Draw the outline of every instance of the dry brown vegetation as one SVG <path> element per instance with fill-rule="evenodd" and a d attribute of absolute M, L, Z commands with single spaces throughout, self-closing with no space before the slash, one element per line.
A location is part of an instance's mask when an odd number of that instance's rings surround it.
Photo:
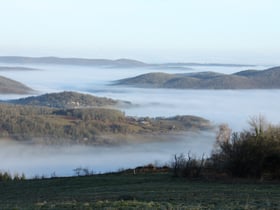
<path fill-rule="evenodd" d="M 280 127 L 278 126 L 267 123 L 264 118 L 261 116 L 252 118 L 249 123 L 251 127 L 249 130 L 245 130 L 241 132 L 237 132 L 231 133 L 231 129 L 225 125 L 220 125 L 220 130 L 217 136 L 217 141 L 212 154 L 209 158 L 205 159 L 204 157 L 198 159 L 188 154 L 187 156 L 183 155 L 175 155 L 172 164 L 173 171 L 175 176 L 180 176 L 192 178 L 222 179 L 240 178 L 244 178 L 266 180 L 280 179 Z"/>
<path fill-rule="evenodd" d="M 30 140 L 37 142 L 48 144 L 77 143 L 90 144 L 103 144 L 106 140 L 103 136 L 138 134 L 159 134 L 173 132 L 208 129 L 211 128 L 210 123 L 206 120 L 202 118 L 191 116 L 179 116 L 172 118 L 142 118 L 128 117 L 122 112 L 114 109 L 96 108 L 68 109 L 61 109 L 33 106 L 12 105 L 4 104 L 0 104 L 0 138 L 9 138 L 22 141 Z"/>

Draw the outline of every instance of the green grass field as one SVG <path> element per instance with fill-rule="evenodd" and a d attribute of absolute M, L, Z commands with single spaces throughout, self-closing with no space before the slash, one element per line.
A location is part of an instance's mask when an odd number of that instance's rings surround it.
<path fill-rule="evenodd" d="M 0 209 L 104 209 L 208 209 L 280 209 L 280 183 L 258 183 L 239 181 L 240 182 L 202 181 L 190 181 L 180 178 L 174 178 L 171 174 L 165 173 L 129 174 L 117 174 L 94 175 L 92 176 L 61 178 L 43 179 L 31 180 L 0 182 Z"/>

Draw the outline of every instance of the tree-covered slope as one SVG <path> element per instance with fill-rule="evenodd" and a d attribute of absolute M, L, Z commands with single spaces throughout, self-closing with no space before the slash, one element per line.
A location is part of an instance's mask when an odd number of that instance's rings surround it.
<path fill-rule="evenodd" d="M 11 139 L 23 141 L 31 141 L 36 143 L 49 144 L 75 144 L 79 143 L 88 144 L 116 144 L 121 143 L 114 137 L 119 137 L 125 135 L 137 135 L 150 134 L 154 135 L 182 131 L 202 130 L 211 128 L 209 121 L 199 117 L 191 116 L 183 116 L 171 118 L 138 118 L 125 116 L 123 112 L 117 110 L 100 108 L 61 109 L 35 106 L 0 104 L 0 138 Z"/>
<path fill-rule="evenodd" d="M 130 103 L 128 102 L 123 102 L 103 97 L 97 97 L 89 94 L 85 94 L 74 92 L 69 91 L 65 91 L 63 92 L 55 93 L 51 93 L 38 96 L 34 96 L 20 99 L 7 101 L 7 102 L 15 104 L 26 105 L 40 106 L 44 106 L 56 108 L 76 108 L 97 107 L 103 107 L 114 106 L 118 104 L 119 103 Z"/>

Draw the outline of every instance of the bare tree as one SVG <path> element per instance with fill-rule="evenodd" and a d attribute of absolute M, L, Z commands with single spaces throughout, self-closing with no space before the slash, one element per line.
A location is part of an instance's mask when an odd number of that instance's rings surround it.
<path fill-rule="evenodd" d="M 204 168 L 205 160 L 204 154 L 203 154 L 201 159 L 196 159 L 196 157 L 191 155 L 190 152 L 187 154 L 187 158 L 186 156 L 182 154 L 178 155 L 174 155 L 174 160 L 171 164 L 171 166 L 173 170 L 174 176 L 178 177 L 197 178 L 201 176 L 203 168 Z"/>
<path fill-rule="evenodd" d="M 255 116 L 251 117 L 250 118 L 248 122 L 250 126 L 250 129 L 253 134 L 255 134 L 256 137 L 262 136 L 264 134 L 264 130 L 265 131 L 269 128 L 269 124 L 264 116 L 260 114 L 259 116 Z"/>
<path fill-rule="evenodd" d="M 220 126 L 219 124 L 219 129 L 216 136 L 216 141 L 214 145 L 214 150 L 218 150 L 216 149 L 220 148 L 221 144 L 226 143 L 228 143 L 230 140 L 232 135 L 232 131 L 229 127 L 228 124 L 221 124 Z"/>

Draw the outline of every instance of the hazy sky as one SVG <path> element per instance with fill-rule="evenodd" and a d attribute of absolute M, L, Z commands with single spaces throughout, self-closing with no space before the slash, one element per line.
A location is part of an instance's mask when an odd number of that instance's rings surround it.
<path fill-rule="evenodd" d="M 280 46 L 280 0 L 274 0 L 146 0 L 0 0 L 0 26 L 1 30 L 0 49 L 0 55 L 50 56 L 101 58 L 108 58 L 115 59 L 124 57 L 142 60 L 148 62 L 179 61 L 256 63 L 261 64 L 279 64 Z"/>

